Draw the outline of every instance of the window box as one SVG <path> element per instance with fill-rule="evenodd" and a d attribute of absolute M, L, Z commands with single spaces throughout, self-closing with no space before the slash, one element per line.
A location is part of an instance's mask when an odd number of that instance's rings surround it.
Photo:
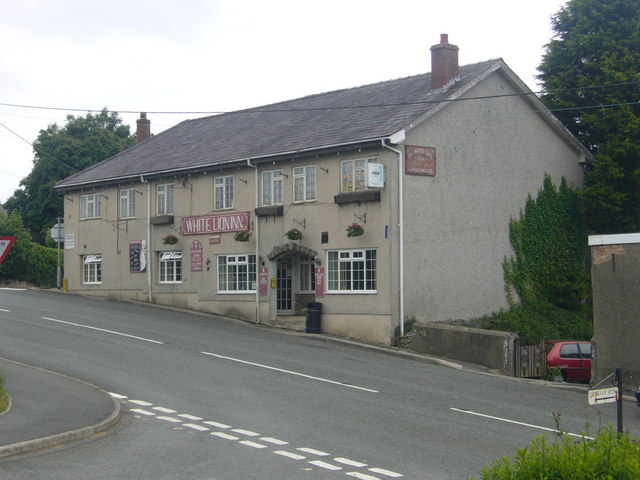
<path fill-rule="evenodd" d="M 153 225 L 157 225 L 172 224 L 174 223 L 174 215 L 159 215 L 150 219 L 150 223 Z"/>
<path fill-rule="evenodd" d="M 255 214 L 257 217 L 276 216 L 283 216 L 283 205 L 273 205 L 271 206 L 266 206 L 260 207 L 255 209 Z"/>
<path fill-rule="evenodd" d="M 380 201 L 380 190 L 361 190 L 363 191 L 358 191 L 339 194 L 334 196 L 334 203 L 339 204 L 355 203 L 375 201 Z"/>

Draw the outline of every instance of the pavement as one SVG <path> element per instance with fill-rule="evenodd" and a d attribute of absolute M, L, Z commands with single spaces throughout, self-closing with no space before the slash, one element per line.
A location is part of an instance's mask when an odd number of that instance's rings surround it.
<path fill-rule="evenodd" d="M 93 436 L 115 425 L 121 416 L 121 404 L 103 390 L 86 382 L 44 369 L 0 358 L 0 371 L 5 375 L 5 389 L 11 394 L 11 404 L 9 410 L 0 416 L 0 458 L 23 454 L 52 447 Z"/>

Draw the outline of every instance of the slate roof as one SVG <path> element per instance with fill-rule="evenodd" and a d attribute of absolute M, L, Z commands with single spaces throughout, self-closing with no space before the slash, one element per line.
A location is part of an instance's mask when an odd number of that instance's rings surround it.
<path fill-rule="evenodd" d="M 459 79 L 450 85 L 432 92 L 430 73 L 314 95 L 260 107 L 185 121 L 143 142 L 57 183 L 55 189 L 64 190 L 136 179 L 141 175 L 157 175 L 170 172 L 184 172 L 251 159 L 256 160 L 341 145 L 356 144 L 388 137 L 443 106 L 443 101 L 454 98 L 489 73 L 499 68 L 508 68 L 499 58 L 488 61 L 460 67 Z"/>

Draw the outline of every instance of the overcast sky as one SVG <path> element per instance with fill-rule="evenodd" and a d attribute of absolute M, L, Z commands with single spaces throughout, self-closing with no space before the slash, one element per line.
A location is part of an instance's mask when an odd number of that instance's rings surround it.
<path fill-rule="evenodd" d="M 109 0 L 0 0 L 0 203 L 9 198 L 32 168 L 33 152 L 28 142 L 34 142 L 40 130 L 55 122 L 62 127 L 68 114 L 83 116 L 89 111 L 98 112 L 104 107 L 118 112 L 135 133 L 135 120 L 143 110 L 148 113 L 154 135 L 187 118 L 195 118 L 205 114 L 169 114 L 152 112 L 221 112 L 262 105 L 316 93 L 347 88 L 430 71 L 430 46 L 439 42 L 441 33 L 449 34 L 449 42 L 458 45 L 460 65 L 501 57 L 532 90 L 539 90 L 535 78 L 544 46 L 552 37 L 550 18 L 567 2 L 556 0 L 436 0 Z"/>

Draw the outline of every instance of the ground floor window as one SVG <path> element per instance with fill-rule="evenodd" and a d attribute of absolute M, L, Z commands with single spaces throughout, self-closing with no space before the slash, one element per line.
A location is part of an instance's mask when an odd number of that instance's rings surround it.
<path fill-rule="evenodd" d="M 221 293 L 244 293 L 256 291 L 256 255 L 244 254 L 246 255 L 219 255 L 217 258 L 218 269 L 217 290 Z"/>
<path fill-rule="evenodd" d="M 376 249 L 366 249 L 364 250 L 342 250 L 328 251 L 327 285 L 329 292 L 375 292 L 377 288 L 377 274 Z"/>
<path fill-rule="evenodd" d="M 159 260 L 159 269 L 160 275 L 159 279 L 160 283 L 182 283 L 182 252 L 161 252 Z"/>
<path fill-rule="evenodd" d="M 83 283 L 88 284 L 100 284 L 102 281 L 101 267 L 102 257 L 101 255 L 87 255 L 83 257 Z"/>

